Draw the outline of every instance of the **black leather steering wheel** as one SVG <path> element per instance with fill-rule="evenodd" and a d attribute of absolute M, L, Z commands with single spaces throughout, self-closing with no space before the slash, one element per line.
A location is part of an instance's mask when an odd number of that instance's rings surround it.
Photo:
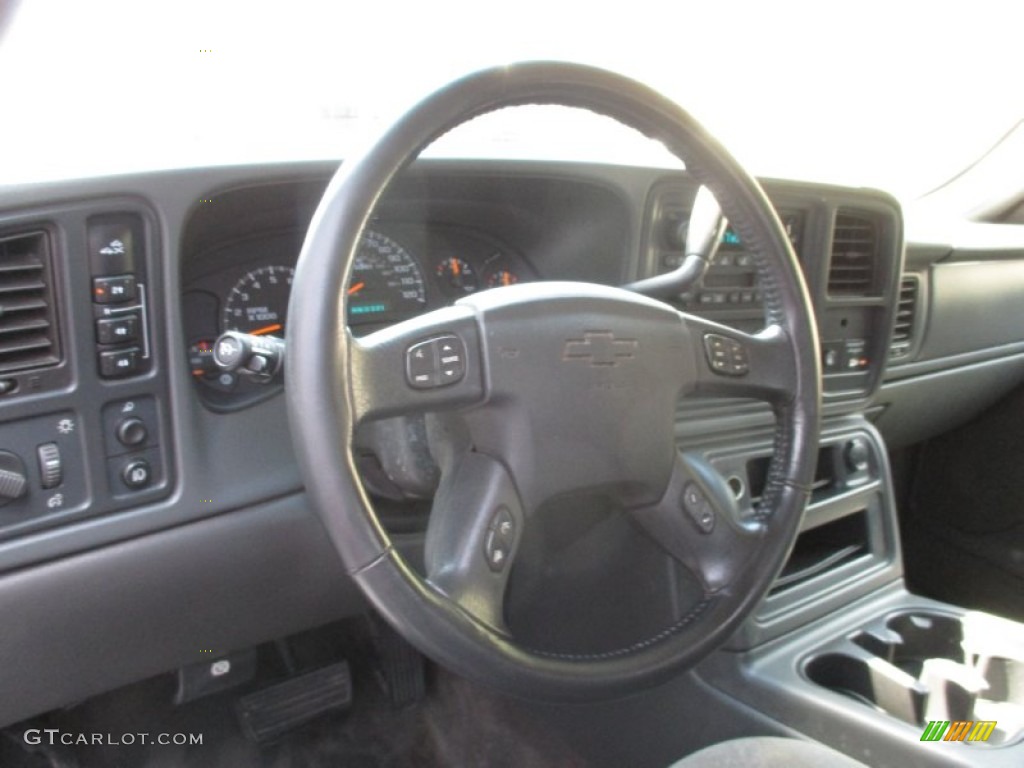
<path fill-rule="evenodd" d="M 369 150 L 346 160 L 329 185 L 311 224 L 294 277 L 287 338 L 288 402 L 293 435 L 308 493 L 348 571 L 377 611 L 427 656 L 459 673 L 520 696 L 567 700 L 622 694 L 663 681 L 720 645 L 760 600 L 789 552 L 809 493 L 817 450 L 821 391 L 817 335 L 811 304 L 791 245 L 759 184 L 679 106 L 637 82 L 603 70 L 564 63 L 537 62 L 492 69 L 468 76 L 427 98 L 398 121 Z M 431 141 L 461 123 L 501 107 L 553 103 L 607 115 L 665 144 L 715 196 L 756 262 L 766 307 L 766 329 L 752 336 L 675 310 L 667 304 L 618 288 L 579 283 L 545 283 L 494 289 L 358 339 L 346 328 L 347 283 L 363 227 L 388 184 Z M 504 622 L 504 593 L 524 529 L 551 499 L 593 488 L 613 500 L 698 579 L 703 596 L 655 636 L 592 655 L 526 648 L 511 635 Z M 425 576 L 418 575 L 397 552 L 375 513 L 355 466 L 351 443 L 356 426 L 370 419 L 429 412 L 433 447 L 442 475 L 427 531 Z M 704 393 L 753 397 L 772 403 L 777 420 L 773 457 L 760 504 L 750 513 L 739 511 L 724 481 L 708 464 L 683 457 L 675 447 L 674 414 L 679 396 Z"/>

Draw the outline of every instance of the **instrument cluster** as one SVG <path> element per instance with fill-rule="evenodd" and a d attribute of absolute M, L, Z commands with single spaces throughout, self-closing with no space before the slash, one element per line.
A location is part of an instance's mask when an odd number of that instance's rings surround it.
<path fill-rule="evenodd" d="M 505 245 L 479 232 L 463 228 L 410 226 L 375 222 L 363 233 L 348 286 L 348 322 L 357 336 L 451 303 L 464 296 L 487 289 L 536 280 L 539 276 L 526 260 Z M 233 330 L 256 335 L 285 336 L 294 270 L 301 242 L 301 233 L 287 233 L 225 245 L 203 259 L 213 268 L 186 285 L 183 294 L 183 314 L 189 346 L 187 353 L 193 377 L 206 389 L 224 394 L 247 389 L 235 376 L 219 372 L 212 360 L 213 340 L 224 331 Z"/>

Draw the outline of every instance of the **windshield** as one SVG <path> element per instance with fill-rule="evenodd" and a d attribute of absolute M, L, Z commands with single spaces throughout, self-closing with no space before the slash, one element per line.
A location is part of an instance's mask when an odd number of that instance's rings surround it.
<path fill-rule="evenodd" d="M 291 0 L 285 3 L 190 1 L 167 2 L 22 0 L 0 47 L 5 117 L 0 144 L 0 183 L 213 164 L 343 157 L 347 147 L 431 90 L 473 69 L 536 57 L 579 61 L 614 69 L 654 86 L 690 111 L 756 174 L 874 186 L 908 199 L 927 193 L 976 159 L 1023 116 L 1014 4 L 979 0 L 950 4 L 767 2 L 652 3 L 634 0 L 613 5 L 524 0 L 511 3 L 374 1 L 361 4 Z M 432 152 L 452 156 L 520 156 L 666 165 L 671 161 L 632 133 L 555 109 L 509 110 L 453 135 Z"/>

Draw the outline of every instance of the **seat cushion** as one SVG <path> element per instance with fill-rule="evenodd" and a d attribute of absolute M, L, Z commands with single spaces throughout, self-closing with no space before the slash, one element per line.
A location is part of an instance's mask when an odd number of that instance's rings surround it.
<path fill-rule="evenodd" d="M 867 768 L 864 764 L 819 743 L 779 737 L 749 737 L 720 742 L 693 753 L 673 764 L 672 768 Z"/>

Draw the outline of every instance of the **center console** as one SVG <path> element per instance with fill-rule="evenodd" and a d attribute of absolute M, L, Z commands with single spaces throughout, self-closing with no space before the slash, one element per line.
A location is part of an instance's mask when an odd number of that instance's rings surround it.
<path fill-rule="evenodd" d="M 802 525 L 787 562 L 761 605 L 726 645 L 697 668 L 699 679 L 735 700 L 737 711 L 769 718 L 775 734 L 802 735 L 829 745 L 872 766 L 1018 766 L 1024 763 L 1024 625 L 914 596 L 904 588 L 895 503 L 885 443 L 865 416 L 886 362 L 897 348 L 892 310 L 898 303 L 901 230 L 899 212 L 885 197 L 868 192 L 822 188 L 817 196 L 779 184 L 764 184 L 801 262 L 820 328 L 824 402 L 822 436 L 811 496 Z M 772 450 L 772 414 L 763 403 L 730 400 L 681 402 L 676 418 L 680 449 L 701 454 L 725 477 L 741 509 L 749 509 L 760 499 Z M 764 298 L 750 251 L 729 230 L 702 281 L 676 301 L 682 309 L 752 333 L 764 325 Z M 677 266 L 694 189 L 673 178 L 653 188 L 646 245 L 648 273 L 664 272 Z"/>
<path fill-rule="evenodd" d="M 712 655 L 696 671 L 704 681 L 790 730 L 829 745 L 872 766 L 1019 766 L 1024 758 L 1024 624 L 914 596 L 903 585 L 893 492 L 884 444 L 870 423 L 854 415 L 831 422 L 824 431 L 811 501 L 791 555 L 760 608 L 731 639 L 727 649 Z M 749 503 L 756 500 L 762 483 L 768 444 L 747 440 L 742 446 L 706 446 L 706 455 L 728 479 L 731 487 Z"/>

